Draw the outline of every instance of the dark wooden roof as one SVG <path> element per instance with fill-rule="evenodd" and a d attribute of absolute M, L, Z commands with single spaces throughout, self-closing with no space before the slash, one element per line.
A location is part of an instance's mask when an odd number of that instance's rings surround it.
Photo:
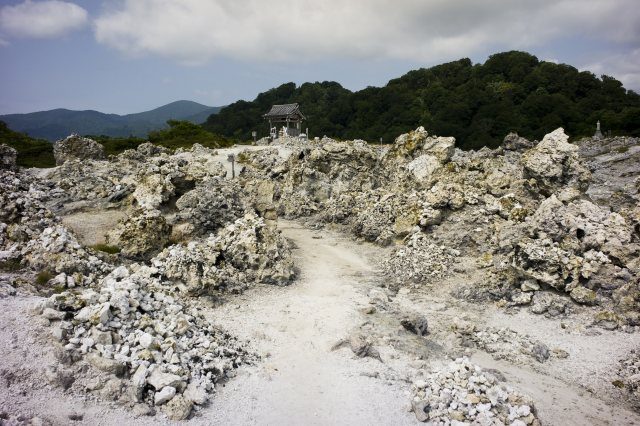
<path fill-rule="evenodd" d="M 263 115 L 264 118 L 297 118 L 302 120 L 306 119 L 304 115 L 301 112 L 297 103 L 292 104 L 274 105 L 271 107 L 270 111 Z"/>

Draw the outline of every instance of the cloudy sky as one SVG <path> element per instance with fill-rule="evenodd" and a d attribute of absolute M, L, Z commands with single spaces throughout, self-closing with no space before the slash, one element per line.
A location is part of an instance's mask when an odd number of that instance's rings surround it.
<path fill-rule="evenodd" d="M 580 69 L 615 76 L 628 88 L 640 92 L 640 8 L 637 0 L 245 0 L 114 0 L 36 1 L 0 0 L 0 114 L 44 110 L 60 107 L 118 113 L 130 113 L 150 109 L 175 100 L 188 99 L 217 107 L 241 99 L 252 100 L 257 93 L 286 82 L 335 80 L 351 90 L 380 85 L 413 69 L 467 57 L 481 63 L 492 53 L 513 49 L 529 51 L 540 59 L 568 63 Z"/>

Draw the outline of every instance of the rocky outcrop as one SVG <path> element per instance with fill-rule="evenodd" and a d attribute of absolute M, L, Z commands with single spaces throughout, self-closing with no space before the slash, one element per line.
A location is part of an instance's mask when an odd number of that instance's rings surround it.
<path fill-rule="evenodd" d="M 148 210 L 138 209 L 133 211 L 124 219 L 120 222 L 116 228 L 107 234 L 107 240 L 108 244 L 118 247 L 123 255 L 128 257 L 141 259 L 148 258 L 163 249 L 168 242 L 171 234 L 171 228 L 168 224 L 164 216 L 157 210 Z"/>
<path fill-rule="evenodd" d="M 187 192 L 177 200 L 176 205 L 178 212 L 175 222 L 189 225 L 193 235 L 205 235 L 235 221 L 244 214 L 245 206 L 241 196 L 241 188 L 234 182 L 218 178 L 207 178 L 197 183 L 194 189 Z"/>
<path fill-rule="evenodd" d="M 13 170 L 13 171 L 17 170 L 17 163 L 16 165 L 17 157 L 17 151 L 13 148 L 9 146 L 4 144 L 0 144 L 0 170 Z"/>
<path fill-rule="evenodd" d="M 534 179 L 528 183 L 534 192 L 538 192 L 544 196 L 548 196 L 562 186 L 574 187 L 580 190 L 586 190 L 590 177 L 590 173 L 580 160 L 577 146 L 569 143 L 568 138 L 563 129 L 560 128 L 546 135 L 540 143 L 523 155 L 524 177 L 528 179 Z"/>
<path fill-rule="evenodd" d="M 217 235 L 212 235 L 201 241 L 193 241 L 185 245 L 175 245 L 167 248 L 151 261 L 161 274 L 187 293 L 193 295 L 207 294 L 214 296 L 229 292 L 240 292 L 252 284 L 261 283 L 280 285 L 287 285 L 295 276 L 288 242 L 274 229 L 266 225 L 262 219 L 253 214 L 248 214 L 220 230 Z"/>
<path fill-rule="evenodd" d="M 577 142 L 580 154 L 585 160 L 592 174 L 592 181 L 586 193 L 597 204 L 608 207 L 625 216 L 629 215 L 629 211 L 640 204 L 640 138 L 614 137 L 601 139 L 587 138 Z"/>
<path fill-rule="evenodd" d="M 53 144 L 53 148 L 56 165 L 61 165 L 67 161 L 73 159 L 86 160 L 90 159 L 97 160 L 101 160 L 105 158 L 104 147 L 97 142 L 91 139 L 82 137 L 76 134 L 72 134 L 66 138 L 57 141 Z"/>

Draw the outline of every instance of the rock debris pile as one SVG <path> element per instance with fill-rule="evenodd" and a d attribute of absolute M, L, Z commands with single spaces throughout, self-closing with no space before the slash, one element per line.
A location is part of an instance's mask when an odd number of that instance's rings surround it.
<path fill-rule="evenodd" d="M 96 384 L 91 391 L 101 397 L 129 404 L 144 403 L 154 406 L 161 406 L 171 420 L 183 420 L 190 414 L 193 404 L 203 405 L 212 391 L 215 383 L 228 377 L 238 366 L 256 360 L 255 356 L 247 352 L 236 339 L 212 325 L 185 301 L 175 298 L 167 291 L 160 272 L 156 268 L 136 264 L 129 268 L 122 266 L 116 268 L 94 288 L 77 291 L 70 290 L 51 296 L 38 307 L 38 312 L 52 323 L 52 334 L 64 347 L 63 360 L 70 362 L 84 359 L 97 369 L 108 374 L 106 382 Z"/>
<path fill-rule="evenodd" d="M 622 388 L 625 393 L 624 396 L 628 398 L 635 408 L 636 410 L 640 410 L 640 350 L 636 349 L 631 351 L 628 356 L 621 360 L 620 361 L 617 373 L 618 378 L 612 382 L 614 386 Z"/>
<path fill-rule="evenodd" d="M 530 399 L 498 381 L 494 376 L 473 364 L 466 358 L 458 358 L 444 368 L 426 376 L 424 380 L 414 380 L 412 408 L 417 420 L 435 425 L 473 424 L 486 425 L 506 424 L 516 426 L 530 425 L 539 426 L 540 422 L 537 418 L 533 403 Z"/>

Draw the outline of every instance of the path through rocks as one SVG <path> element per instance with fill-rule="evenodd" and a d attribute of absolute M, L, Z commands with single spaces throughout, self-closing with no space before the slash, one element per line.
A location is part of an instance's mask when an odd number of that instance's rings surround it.
<path fill-rule="evenodd" d="M 250 290 L 212 312 L 212 319 L 240 337 L 250 339 L 259 351 L 271 354 L 261 364 L 249 369 L 244 369 L 224 387 L 220 387 L 209 408 L 201 412 L 199 416 L 203 423 L 280 425 L 285 424 L 344 424 L 416 424 L 414 415 L 407 412 L 409 384 L 402 381 L 382 381 L 373 372 L 388 368 L 375 358 L 357 358 L 349 348 L 332 350 L 332 346 L 367 319 L 358 309 L 368 305 L 367 290 L 374 285 L 374 271 L 364 252 L 370 249 L 368 245 L 359 245 L 346 237 L 327 231 L 313 231 L 296 223 L 280 220 L 278 226 L 297 246 L 294 254 L 300 269 L 299 279 L 288 288 L 262 287 Z"/>

